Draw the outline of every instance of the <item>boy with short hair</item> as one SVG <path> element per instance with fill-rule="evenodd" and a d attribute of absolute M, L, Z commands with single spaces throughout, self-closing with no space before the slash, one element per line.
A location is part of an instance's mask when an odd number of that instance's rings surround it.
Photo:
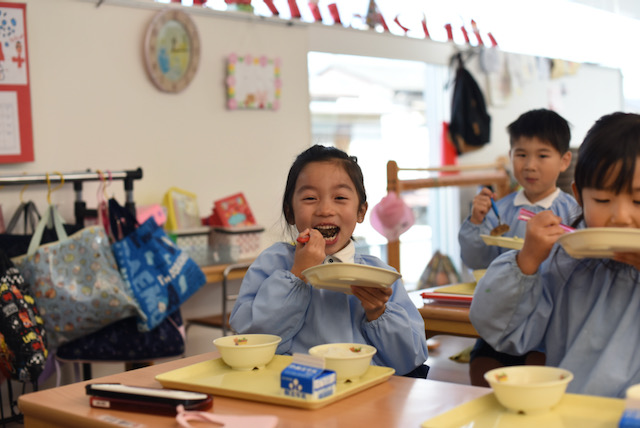
<path fill-rule="evenodd" d="M 545 210 L 549 210 L 561 217 L 563 222 L 568 223 L 579 213 L 579 206 L 573 197 L 559 189 L 556 184 L 559 175 L 569 167 L 572 153 L 568 150 L 571 136 L 568 122 L 558 114 L 548 109 L 536 109 L 525 113 L 507 127 L 510 138 L 510 157 L 515 178 L 521 187 L 518 191 L 512 193 L 496 201 L 501 223 L 509 225 L 509 229 L 503 236 L 525 238 L 526 222 L 517 219 L 521 207 L 536 213 Z M 471 214 L 462 224 L 458 237 L 461 249 L 461 258 L 468 267 L 474 269 L 485 269 L 497 257 L 510 249 L 485 244 L 480 235 L 490 235 L 492 230 L 499 224 L 498 219 L 491 207 L 491 199 L 496 196 L 489 188 L 483 188 L 473 199 Z M 496 352 L 482 339 L 478 339 L 471 355 L 471 382 L 475 385 L 487 385 L 481 375 L 488 370 L 499 366 L 526 364 L 528 356 L 514 356 Z M 536 363 L 544 363 L 539 353 L 531 353 L 528 360 L 535 359 Z"/>

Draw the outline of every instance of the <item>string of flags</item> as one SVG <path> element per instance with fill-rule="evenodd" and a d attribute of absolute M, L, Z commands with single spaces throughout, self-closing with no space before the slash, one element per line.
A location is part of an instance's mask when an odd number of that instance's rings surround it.
<path fill-rule="evenodd" d="M 367 28 L 382 33 L 391 31 L 375 0 L 370 0 L 366 16 L 355 15 L 355 17 L 361 19 Z M 337 3 L 328 4 L 329 17 L 324 17 L 318 5 L 318 0 L 308 0 L 307 6 L 315 22 L 323 22 L 331 20 L 334 25 L 342 25 L 343 21 L 340 15 Z M 471 31 L 475 39 L 473 43 L 477 46 L 484 46 L 497 47 L 497 42 L 491 32 L 485 33 L 489 43 L 484 41 L 477 23 L 472 18 L 471 23 Z M 249 12 L 253 12 L 253 7 L 250 0 L 225 0 L 226 4 L 237 10 Z M 291 19 L 300 19 L 302 15 L 296 0 L 287 0 L 287 6 Z M 405 36 L 412 29 L 410 25 L 400 20 L 400 15 L 396 15 L 391 22 L 402 30 Z M 273 16 L 280 16 L 280 11 L 273 0 L 262 0 Z M 420 23 L 422 32 L 425 39 L 432 39 L 427 24 L 427 17 L 425 13 Z M 459 29 L 465 44 L 472 44 L 471 37 L 468 29 L 463 24 Z M 450 22 L 443 26 L 447 34 L 447 41 L 454 42 L 454 28 Z M 206 6 L 206 0 L 193 0 L 194 5 Z M 183 0 L 171 0 L 179 3 Z"/>

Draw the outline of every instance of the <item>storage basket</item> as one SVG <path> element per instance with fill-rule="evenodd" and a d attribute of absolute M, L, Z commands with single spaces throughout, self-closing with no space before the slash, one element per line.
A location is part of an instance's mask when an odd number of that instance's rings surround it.
<path fill-rule="evenodd" d="M 203 227 L 200 227 L 167 232 L 168 236 L 175 242 L 177 246 L 181 249 L 200 266 L 206 266 L 214 263 L 212 258 L 211 249 L 209 245 L 209 237 L 211 233 L 211 228 L 207 226 Z"/>
<path fill-rule="evenodd" d="M 264 230 L 262 226 L 247 226 L 243 227 L 214 227 L 211 232 L 209 244 L 211 248 L 214 263 L 234 263 L 243 260 L 249 260 L 258 256 L 261 249 L 261 235 Z"/>

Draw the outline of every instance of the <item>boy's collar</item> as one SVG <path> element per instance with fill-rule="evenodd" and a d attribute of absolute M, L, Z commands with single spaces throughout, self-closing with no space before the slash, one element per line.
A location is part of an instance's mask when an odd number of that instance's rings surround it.
<path fill-rule="evenodd" d="M 537 206 L 541 207 L 545 209 L 549 209 L 554 201 L 557 197 L 561 191 L 558 187 L 554 192 L 548 196 L 540 200 L 535 203 L 531 203 L 525 195 L 523 189 L 520 189 L 516 195 L 513 202 L 514 206 L 523 206 L 521 205 Z"/>
<path fill-rule="evenodd" d="M 323 264 L 330 263 L 340 262 L 345 263 L 354 263 L 355 250 L 355 246 L 353 241 L 349 241 L 346 247 L 331 255 L 326 256 L 325 260 L 324 260 Z"/>

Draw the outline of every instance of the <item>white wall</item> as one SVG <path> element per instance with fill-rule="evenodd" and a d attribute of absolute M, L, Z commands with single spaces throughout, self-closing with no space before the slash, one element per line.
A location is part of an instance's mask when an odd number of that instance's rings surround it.
<path fill-rule="evenodd" d="M 148 77 L 143 63 L 142 48 L 146 28 L 153 17 L 164 6 L 148 0 L 108 0 L 98 7 L 95 0 L 26 0 L 35 158 L 35 162 L 0 165 L 0 175 L 62 171 L 144 169 L 144 179 L 135 182 L 135 200 L 140 205 L 159 202 L 170 187 L 176 186 L 197 194 L 202 217 L 210 213 L 213 200 L 241 191 L 245 193 L 258 221 L 268 228 L 264 245 L 281 237 L 280 205 L 286 174 L 294 156 L 308 146 L 311 142 L 306 53 L 312 50 L 407 59 L 445 65 L 456 47 L 450 44 L 313 24 L 284 25 L 288 22 L 277 18 L 263 19 L 237 12 L 222 12 L 185 7 L 195 21 L 202 43 L 200 67 L 191 84 L 182 93 L 170 94 L 157 90 Z M 232 52 L 258 54 L 281 58 L 283 86 L 280 111 L 228 111 L 225 107 L 225 58 Z M 612 111 L 622 105 L 619 72 L 595 67 L 583 67 L 576 78 L 565 78 L 568 91 L 566 116 L 575 126 L 574 135 L 581 133 L 603 112 Z M 492 159 L 508 150 L 505 126 L 526 109 L 547 106 L 547 82 L 525 86 L 521 93 L 516 93 L 505 107 L 491 107 L 493 122 L 492 144 L 480 151 L 461 158 L 462 164 L 479 158 Z M 51 197 L 69 221 L 73 221 L 73 188 L 69 184 Z M 19 202 L 19 186 L 7 186 L 2 191 L 1 201 L 5 217 L 11 214 Z M 46 206 L 46 187 L 41 185 L 30 187 L 24 195 L 41 206 Z M 95 184 L 86 186 L 84 197 L 90 207 L 95 205 Z M 122 186 L 116 182 L 110 189 L 123 203 Z"/>
<path fill-rule="evenodd" d="M 159 203 L 168 188 L 175 186 L 197 193 L 202 216 L 210 213 L 213 200 L 241 191 L 245 193 L 260 222 L 269 227 L 278 221 L 281 196 L 287 171 L 294 156 L 310 144 L 306 61 L 307 35 L 304 27 L 262 24 L 241 20 L 219 19 L 219 14 L 193 15 L 202 43 L 201 63 L 195 78 L 183 92 L 176 94 L 163 93 L 156 89 L 147 76 L 143 61 L 142 48 L 146 28 L 158 9 L 122 7 L 75 0 L 27 0 L 27 16 L 35 158 L 33 163 L 0 165 L 0 175 L 32 173 L 81 171 L 85 169 L 117 170 L 143 168 L 145 178 L 135 182 L 135 199 L 138 204 Z M 225 58 L 232 52 L 258 54 L 281 58 L 283 87 L 280 111 L 228 111 L 225 107 Z M 73 189 L 70 184 L 51 198 L 60 205 L 66 218 L 72 220 Z M 2 203 L 6 218 L 18 203 L 20 188 L 2 190 Z M 46 206 L 45 191 L 39 194 L 30 189 L 24 194 L 41 206 Z M 95 206 L 95 191 L 87 190 L 84 196 L 90 206 Z M 113 188 L 121 192 L 122 184 L 114 184 Z"/>

